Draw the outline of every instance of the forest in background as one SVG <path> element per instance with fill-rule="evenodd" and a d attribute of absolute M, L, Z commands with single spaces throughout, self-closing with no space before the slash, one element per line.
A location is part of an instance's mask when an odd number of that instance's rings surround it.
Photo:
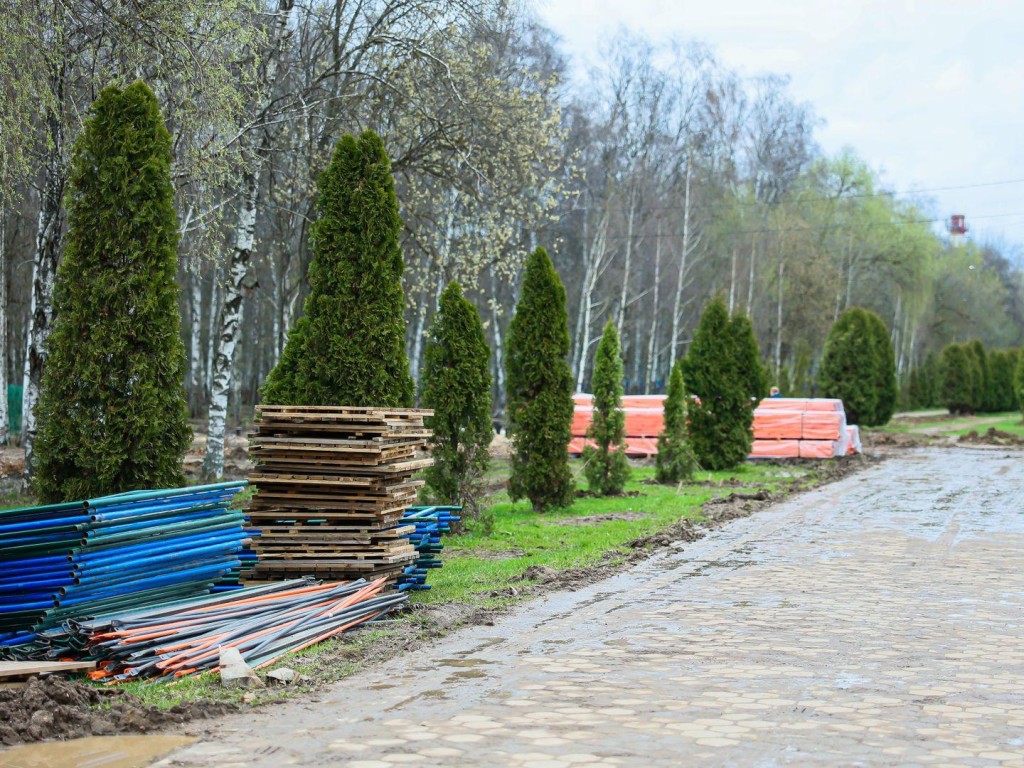
<path fill-rule="evenodd" d="M 217 428 L 246 419 L 303 306 L 318 175 L 342 133 L 372 129 L 382 136 L 392 160 L 404 225 L 407 348 L 414 378 L 422 366 L 425 336 L 445 285 L 456 278 L 481 311 L 492 352 L 496 404 L 504 402 L 504 344 L 526 254 L 539 244 L 547 247 L 568 291 L 572 371 L 578 390 L 589 389 L 594 350 L 606 321 L 614 321 L 622 344 L 626 392 L 662 392 L 673 362 L 685 354 L 704 304 L 720 292 L 731 310 L 750 314 L 767 368 L 799 394 L 811 388 L 830 326 L 843 309 L 859 305 L 877 312 L 888 326 L 901 382 L 948 343 L 979 339 L 992 349 L 1024 342 L 1024 298 L 1019 268 L 1006 247 L 970 243 L 956 248 L 937 235 L 930 201 L 894 194 L 852 149 L 831 157 L 816 146 L 814 106 L 795 101 L 783 75 L 743 78 L 701 43 L 683 41 L 662 47 L 623 31 L 605 43 L 598 67 L 579 77 L 528 4 L 448 0 L 179 0 L 32 3 L 15 0 L 0 22 L 0 299 L 1 384 L 24 384 L 28 407 L 36 400 L 50 322 L 53 277 L 67 227 L 61 202 L 70 150 L 90 105 L 104 85 L 145 79 L 158 95 L 174 140 L 174 181 L 181 234 L 179 279 L 191 412 Z"/>

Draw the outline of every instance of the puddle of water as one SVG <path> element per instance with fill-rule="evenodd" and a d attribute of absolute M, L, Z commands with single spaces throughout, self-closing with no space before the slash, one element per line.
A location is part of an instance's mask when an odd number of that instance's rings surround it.
<path fill-rule="evenodd" d="M 605 645 L 618 648 L 631 648 L 632 644 L 628 640 L 624 639 L 617 639 L 615 640 L 609 640 L 604 642 L 604 646 Z"/>
<path fill-rule="evenodd" d="M 478 659 L 440 659 L 436 662 L 441 666 L 463 667 L 475 667 L 488 665 L 494 663 L 489 661 Z"/>
<path fill-rule="evenodd" d="M 47 742 L 18 746 L 0 753 L 0 768 L 51 768 L 55 766 L 75 766 L 79 768 L 141 768 L 177 749 L 193 743 L 195 738 L 173 735 L 157 734 L 153 735 L 129 735 L 90 737 L 59 742 Z"/>
<path fill-rule="evenodd" d="M 488 676 L 486 672 L 479 670 L 470 669 L 451 673 L 448 677 L 448 681 L 457 681 L 462 680 L 484 678 Z"/>
<path fill-rule="evenodd" d="M 446 692 L 442 690 L 429 690 L 424 692 L 420 695 L 426 698 L 443 699 L 448 699 Z"/>

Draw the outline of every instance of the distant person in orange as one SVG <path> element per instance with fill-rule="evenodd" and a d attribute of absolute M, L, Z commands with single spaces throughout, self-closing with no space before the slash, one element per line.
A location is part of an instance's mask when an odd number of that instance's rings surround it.
<path fill-rule="evenodd" d="M 780 391 L 777 386 L 771 386 L 770 391 L 769 398 L 779 398 L 782 396 Z"/>

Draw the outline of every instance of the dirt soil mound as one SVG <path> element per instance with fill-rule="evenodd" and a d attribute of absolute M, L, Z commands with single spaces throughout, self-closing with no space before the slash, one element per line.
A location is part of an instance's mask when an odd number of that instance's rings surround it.
<path fill-rule="evenodd" d="M 972 430 L 966 434 L 959 437 L 958 442 L 969 444 L 1005 446 L 1014 445 L 1020 445 L 1024 444 L 1024 440 L 1016 435 L 991 427 L 986 432 L 979 434 L 976 430 Z"/>
<path fill-rule="evenodd" d="M 145 732 L 192 720 L 223 715 L 238 709 L 232 704 L 207 702 L 182 705 L 166 710 L 145 707 L 133 696 L 117 689 L 99 689 L 87 684 L 51 676 L 31 679 L 25 687 L 0 689 L 0 744 L 11 745 L 23 742 L 105 735 L 129 731 Z"/>

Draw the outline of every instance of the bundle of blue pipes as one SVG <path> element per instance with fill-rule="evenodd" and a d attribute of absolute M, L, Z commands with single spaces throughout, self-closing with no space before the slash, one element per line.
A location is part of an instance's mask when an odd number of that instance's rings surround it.
<path fill-rule="evenodd" d="M 405 535 L 413 545 L 417 553 L 416 560 L 406 568 L 397 581 L 396 588 L 400 590 L 428 590 L 431 586 L 426 583 L 429 570 L 442 567 L 440 554 L 442 550 L 441 534 L 451 532 L 451 526 L 460 520 L 461 506 L 419 506 L 406 509 L 402 519 L 402 527 L 413 525 L 415 530 Z"/>
<path fill-rule="evenodd" d="M 234 496 L 246 485 L 245 481 L 172 489 L 130 492 L 83 501 L 0 511 L 0 646 L 18 646 L 32 641 L 34 634 L 70 619 L 139 608 L 209 593 L 220 580 L 238 572 L 241 565 L 239 555 L 251 535 L 244 530 L 244 512 L 228 508 Z"/>

